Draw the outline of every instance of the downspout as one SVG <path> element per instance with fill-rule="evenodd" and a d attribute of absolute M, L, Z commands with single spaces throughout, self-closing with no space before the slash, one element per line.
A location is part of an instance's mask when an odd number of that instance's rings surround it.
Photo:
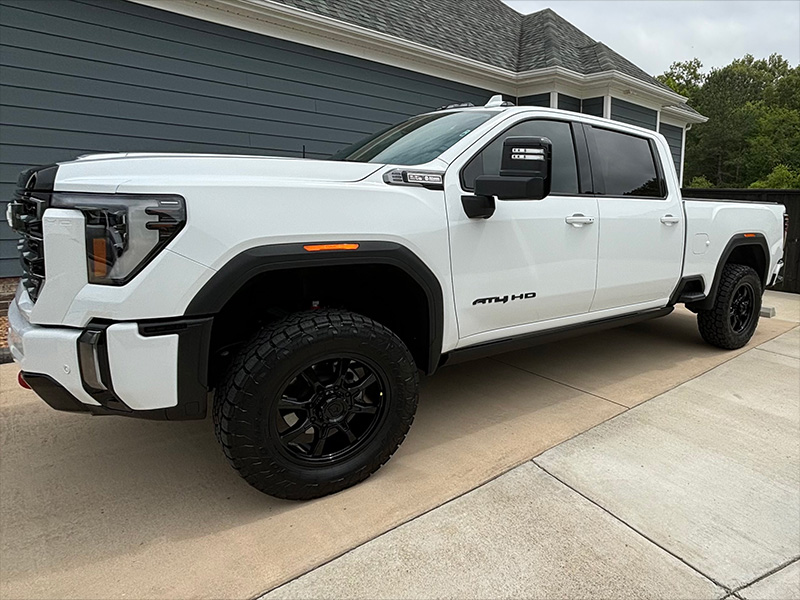
<path fill-rule="evenodd" d="M 690 123 L 684 127 L 682 138 L 680 174 L 679 179 L 680 183 L 680 187 L 683 188 L 684 169 L 685 161 L 685 153 L 686 139 L 688 131 L 692 129 L 692 124 Z"/>

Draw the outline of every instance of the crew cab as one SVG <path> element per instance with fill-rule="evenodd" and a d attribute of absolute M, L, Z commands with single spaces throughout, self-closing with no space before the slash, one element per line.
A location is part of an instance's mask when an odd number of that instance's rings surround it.
<path fill-rule="evenodd" d="M 668 145 L 659 133 L 618 122 L 554 109 L 509 106 L 496 96 L 486 106 L 445 108 L 408 119 L 324 160 L 201 154 L 102 154 L 24 171 L 7 217 L 18 233 L 24 274 L 10 311 L 10 351 L 21 367 L 20 381 L 57 410 L 169 420 L 202 419 L 212 411 L 215 432 L 232 466 L 257 489 L 282 498 L 309 499 L 341 490 L 367 477 L 391 457 L 409 430 L 417 406 L 419 378 L 449 364 L 574 333 L 664 316 L 681 302 L 697 314 L 700 333 L 708 343 L 730 350 L 747 344 L 757 326 L 763 288 L 780 277 L 785 212 L 783 206 L 683 199 Z"/>

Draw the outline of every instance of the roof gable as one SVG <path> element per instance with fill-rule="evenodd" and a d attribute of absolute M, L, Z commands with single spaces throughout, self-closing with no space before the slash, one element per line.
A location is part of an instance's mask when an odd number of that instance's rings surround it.
<path fill-rule="evenodd" d="M 283 4 L 451 53 L 510 70 L 516 70 L 518 55 L 518 41 L 522 15 L 499 0 L 390 0 L 386 1 L 366 0 L 275 0 Z"/>
<path fill-rule="evenodd" d="M 409 0 L 376 2 L 372 0 L 274 0 L 283 4 L 451 53 L 510 71 L 520 73 L 551 67 L 560 67 L 585 75 L 615 70 L 660 88 L 669 89 L 656 79 L 607 46 L 595 40 L 550 9 L 545 9 L 524 16 L 499 0 Z"/>

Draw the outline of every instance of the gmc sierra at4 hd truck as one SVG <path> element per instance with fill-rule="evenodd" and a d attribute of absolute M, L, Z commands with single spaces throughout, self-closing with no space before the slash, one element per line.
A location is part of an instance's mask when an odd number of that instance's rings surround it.
<path fill-rule="evenodd" d="M 579 332 L 663 316 L 681 302 L 697 314 L 700 333 L 707 342 L 728 350 L 746 345 L 757 325 L 763 288 L 780 276 L 785 213 L 782 206 L 682 199 L 668 143 L 656 132 L 577 113 L 531 107 L 512 107 L 495 97 L 485 106 L 447 108 L 417 116 L 352 146 L 326 160 L 199 154 L 101 154 L 25 171 L 6 218 L 18 233 L 24 274 L 10 311 L 10 350 L 21 368 L 20 379 L 54 409 L 167 420 L 203 419 L 210 408 L 217 437 L 233 467 L 255 488 L 280 498 L 307 499 L 337 492 L 366 478 L 390 458 L 409 430 L 418 400 L 419 372 L 430 375 L 441 366 Z"/>

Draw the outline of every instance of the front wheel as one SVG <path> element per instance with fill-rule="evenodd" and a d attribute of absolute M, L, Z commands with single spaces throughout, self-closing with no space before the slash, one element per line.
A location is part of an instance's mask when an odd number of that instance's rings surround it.
<path fill-rule="evenodd" d="M 366 478 L 390 458 L 409 430 L 417 406 L 419 378 L 414 361 L 404 343 L 387 328 L 363 316 L 343 311 L 316 310 L 296 314 L 266 327 L 241 351 L 216 395 L 214 403 L 214 419 L 217 436 L 229 461 L 248 483 L 263 492 L 284 499 L 312 499 L 342 490 Z"/>
<path fill-rule="evenodd" d="M 705 341 L 715 346 L 726 349 L 738 349 L 747 344 L 752 337 L 758 324 L 762 300 L 761 279 L 751 267 L 730 263 L 723 268 L 720 283 L 713 307 L 709 310 L 697 311 L 699 332 Z"/>

